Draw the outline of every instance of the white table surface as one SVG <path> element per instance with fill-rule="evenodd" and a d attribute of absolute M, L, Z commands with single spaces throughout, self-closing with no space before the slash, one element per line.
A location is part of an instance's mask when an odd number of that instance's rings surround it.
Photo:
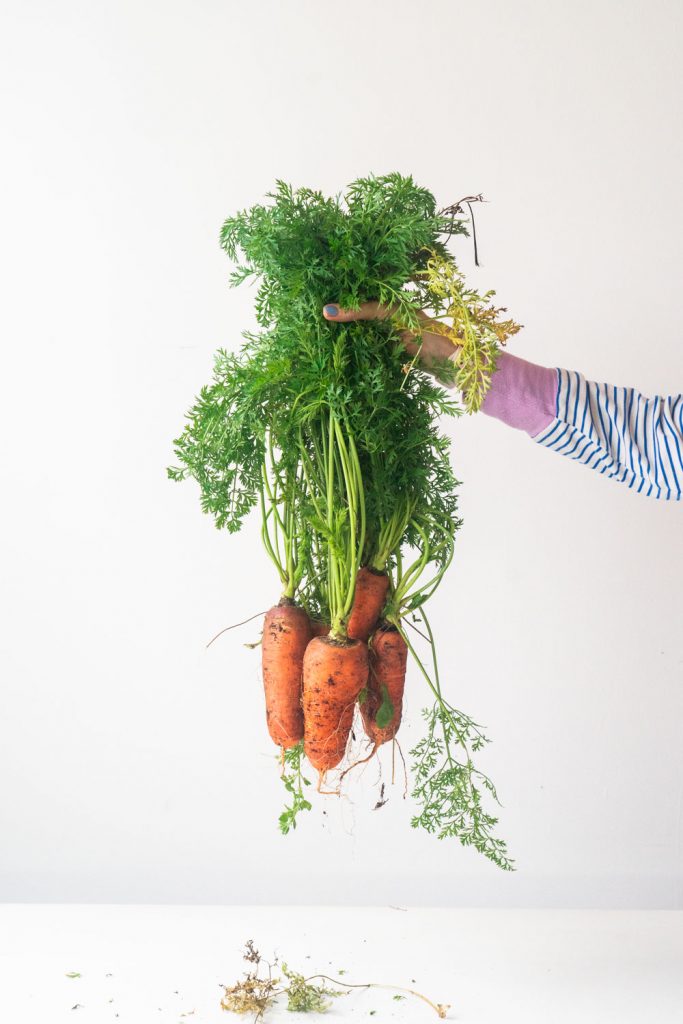
<path fill-rule="evenodd" d="M 220 1010 L 221 983 L 232 984 L 247 966 L 240 957 L 244 941 L 251 937 L 264 955 L 278 954 L 303 973 L 346 971 L 342 978 L 351 982 L 372 981 L 416 988 L 437 1002 L 451 1003 L 448 1020 L 475 1024 L 683 1024 L 683 911 L 543 911 L 370 908 L 75 905 L 1 905 L 0 910 L 0 1020 L 9 1024 L 139 1024 L 205 1024 L 249 1020 Z M 389 991 L 358 991 L 337 1001 L 329 1014 L 298 1016 L 279 1010 L 267 1019 L 285 1021 L 412 1022 L 418 1024 L 439 1020 L 429 1007 L 415 1000 L 394 1001 Z M 79 972 L 81 978 L 67 979 L 68 972 Z"/>

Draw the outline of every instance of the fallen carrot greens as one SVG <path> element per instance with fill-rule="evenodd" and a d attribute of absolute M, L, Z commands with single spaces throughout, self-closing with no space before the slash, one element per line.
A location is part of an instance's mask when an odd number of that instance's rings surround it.
<path fill-rule="evenodd" d="M 353 984 L 320 974 L 307 977 L 293 970 L 283 961 L 275 959 L 271 962 L 264 959 L 254 945 L 253 940 L 247 940 L 242 958 L 251 965 L 243 977 L 231 986 L 222 986 L 225 991 L 220 1006 L 225 1010 L 239 1014 L 252 1014 L 255 1024 L 263 1019 L 266 1013 L 276 1007 L 279 1000 L 285 999 L 287 1011 L 306 1013 L 325 1013 L 331 1008 L 333 999 L 349 994 L 352 989 L 378 989 L 394 991 L 393 1000 L 400 1001 L 412 996 L 427 1004 L 442 1020 L 446 1017 L 449 1005 L 434 1002 L 415 990 L 396 986 L 373 983 Z M 283 977 L 276 976 L 277 969 Z M 339 970 L 338 975 L 347 973 Z"/>

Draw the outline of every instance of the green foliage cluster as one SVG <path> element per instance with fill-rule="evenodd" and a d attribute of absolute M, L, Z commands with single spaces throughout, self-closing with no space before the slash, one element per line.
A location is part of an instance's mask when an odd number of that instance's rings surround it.
<path fill-rule="evenodd" d="M 331 998 L 336 998 L 344 994 L 340 990 L 330 988 L 324 984 L 315 984 L 290 968 L 283 962 L 281 966 L 282 972 L 289 982 L 286 993 L 287 999 L 287 1010 L 293 1012 L 305 1012 L 324 1013 L 332 1006 Z"/>
<path fill-rule="evenodd" d="M 518 327 L 490 303 L 493 291 L 481 295 L 467 286 L 446 244 L 449 237 L 468 234 L 465 222 L 437 209 L 435 197 L 408 177 L 396 173 L 359 179 L 334 198 L 278 180 L 267 204 L 256 205 L 225 220 L 220 243 L 233 263 L 231 285 L 253 280 L 258 331 L 244 333 L 239 352 L 218 351 L 211 382 L 202 389 L 175 444 L 176 465 L 168 469 L 171 479 L 193 478 L 199 483 L 201 506 L 219 527 L 235 533 L 251 509 L 260 508 L 263 543 L 280 579 L 282 596 L 297 601 L 315 618 L 331 623 L 331 637 L 343 641 L 354 594 L 356 573 L 363 564 L 389 573 L 392 587 L 384 616 L 405 634 L 405 618 L 423 609 L 451 562 L 458 528 L 457 481 L 451 468 L 449 440 L 439 427 L 439 417 L 458 415 L 461 409 L 442 383 L 452 382 L 462 391 L 465 411 L 477 411 L 486 392 L 500 344 Z M 441 800 L 432 780 L 421 778 L 414 794 L 426 805 L 416 823 L 441 835 L 455 835 L 497 861 L 499 849 L 479 836 L 493 821 L 480 813 L 472 785 L 454 774 L 450 751 L 462 741 L 462 733 L 445 725 L 438 742 L 431 727 L 426 741 L 432 753 L 421 764 L 444 754 L 447 762 L 439 777 L 451 796 Z M 440 367 L 435 378 L 407 360 L 399 332 L 408 329 L 420 336 L 423 309 L 431 309 L 442 330 L 461 346 L 461 360 Z M 283 833 L 295 827 L 298 811 L 311 809 L 303 791 L 300 750 L 285 757 L 283 778 L 290 801 L 279 821 Z M 371 298 L 392 306 L 389 318 L 335 324 L 322 318 L 322 307 L 331 297 L 352 310 Z M 412 647 L 446 724 L 451 711 Z"/>
<path fill-rule="evenodd" d="M 281 778 L 291 803 L 287 803 L 284 810 L 279 818 L 280 831 L 285 835 L 297 826 L 297 815 L 302 811 L 310 811 L 312 807 L 311 803 L 304 795 L 304 788 L 312 784 L 303 774 L 302 760 L 304 756 L 303 741 L 283 751 L 283 769 Z"/>
<path fill-rule="evenodd" d="M 422 712 L 427 722 L 427 733 L 410 753 L 415 759 L 413 796 L 421 805 L 420 813 L 413 817 L 411 825 L 437 835 L 439 839 L 456 836 L 463 845 L 471 845 L 504 870 L 512 870 L 513 863 L 507 854 L 505 842 L 493 836 L 491 831 L 499 819 L 485 811 L 482 805 L 482 786 L 497 800 L 496 790 L 489 777 L 476 768 L 470 754 L 479 751 L 488 740 L 472 720 L 446 703 L 437 703 Z M 453 752 L 458 746 L 466 756 L 459 758 Z"/>

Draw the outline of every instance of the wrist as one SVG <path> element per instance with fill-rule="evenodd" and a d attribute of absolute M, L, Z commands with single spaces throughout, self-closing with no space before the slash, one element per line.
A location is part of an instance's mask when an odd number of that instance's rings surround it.
<path fill-rule="evenodd" d="M 420 352 L 420 360 L 428 367 L 436 363 L 440 363 L 451 358 L 459 350 L 449 339 L 441 335 L 431 334 L 424 339 Z"/>

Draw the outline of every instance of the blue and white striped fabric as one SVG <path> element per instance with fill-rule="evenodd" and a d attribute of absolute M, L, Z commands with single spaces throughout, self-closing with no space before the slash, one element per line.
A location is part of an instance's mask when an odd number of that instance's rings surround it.
<path fill-rule="evenodd" d="M 659 498 L 680 500 L 683 486 L 683 396 L 646 398 L 634 389 L 586 381 L 580 373 L 557 368 L 558 387 L 555 419 L 533 439 L 538 443 L 620 481 L 639 492 Z"/>

